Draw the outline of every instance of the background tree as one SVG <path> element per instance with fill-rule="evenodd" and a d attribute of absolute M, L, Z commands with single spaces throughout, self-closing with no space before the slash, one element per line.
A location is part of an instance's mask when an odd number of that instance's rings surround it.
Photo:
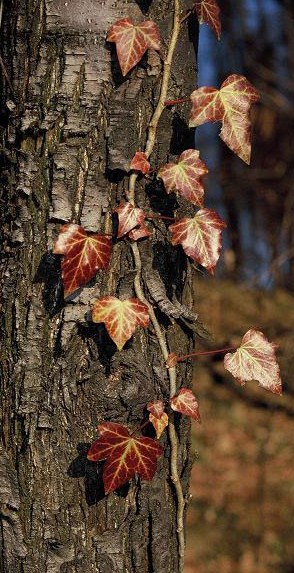
<path fill-rule="evenodd" d="M 221 82 L 233 70 L 246 76 L 258 90 L 261 95 L 260 103 L 254 107 L 253 115 L 254 131 L 254 150 L 251 167 L 247 167 L 231 154 L 216 138 L 214 128 L 205 133 L 202 128 L 196 132 L 197 145 L 203 152 L 210 170 L 207 183 L 211 205 L 223 214 L 228 226 L 225 260 L 226 266 L 224 275 L 234 280 L 249 281 L 251 286 L 268 288 L 279 286 L 293 290 L 293 161 L 292 136 L 294 87 L 290 77 L 293 66 L 293 3 L 288 1 L 262 0 L 253 3 L 248 0 L 227 1 L 221 11 L 223 29 L 221 42 L 217 42 L 214 35 L 208 30 L 203 30 L 200 44 L 199 61 L 200 85 L 213 85 Z M 200 65 L 204 57 L 206 65 Z"/>

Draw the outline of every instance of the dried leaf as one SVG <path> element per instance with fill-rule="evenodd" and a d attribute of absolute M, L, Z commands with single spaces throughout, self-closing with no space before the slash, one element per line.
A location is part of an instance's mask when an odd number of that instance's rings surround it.
<path fill-rule="evenodd" d="M 182 388 L 171 400 L 171 408 L 176 411 L 191 417 L 197 421 L 197 422 L 201 423 L 201 418 L 200 416 L 198 403 L 193 393 L 190 389 L 186 388 Z"/>
<path fill-rule="evenodd" d="M 276 360 L 275 351 L 277 347 L 274 343 L 270 343 L 266 338 L 262 332 L 251 329 L 243 337 L 241 346 L 233 353 L 226 354 L 224 358 L 224 366 L 236 379 L 242 385 L 248 381 L 255 380 L 259 382 L 262 387 L 276 394 L 282 394 L 282 389 L 279 366 Z"/>
<path fill-rule="evenodd" d="M 149 412 L 159 420 L 164 412 L 164 404 L 162 400 L 155 400 L 157 401 L 152 401 L 148 403 L 146 407 Z"/>
<path fill-rule="evenodd" d="M 199 151 L 190 149 L 183 152 L 179 157 L 177 163 L 169 163 L 161 167 L 158 172 L 158 177 L 162 178 L 166 191 L 169 193 L 176 190 L 189 201 L 198 206 L 202 206 L 203 202 L 204 188 L 200 178 L 208 172 L 206 165 L 199 159 Z"/>
<path fill-rule="evenodd" d="M 129 431 L 125 426 L 115 423 L 109 422 L 105 422 L 97 427 L 101 436 L 91 445 L 87 455 L 88 460 L 93 461 L 106 460 L 104 467 L 103 476 L 104 486 L 106 494 L 116 489 L 131 479 L 136 474 L 140 475 L 142 479 L 151 480 L 155 473 L 157 465 L 157 459 L 163 452 L 162 448 L 151 438 L 141 436 L 137 437 L 130 435 Z"/>
<path fill-rule="evenodd" d="M 148 227 L 144 223 L 137 228 L 131 230 L 128 235 L 130 239 L 134 240 L 135 241 L 140 240 L 138 239 L 149 237 L 152 233 Z"/>
<path fill-rule="evenodd" d="M 215 33 L 218 39 L 220 39 L 221 33 L 220 8 L 215 0 L 197 0 L 195 3 L 195 7 L 198 20 L 200 24 L 207 23 Z"/>
<path fill-rule="evenodd" d="M 137 326 L 146 327 L 149 322 L 149 314 L 147 306 L 135 298 L 133 298 L 122 301 L 115 297 L 111 296 L 107 296 L 95 301 L 92 313 L 92 320 L 97 323 L 103 322 L 110 336 L 117 346 L 120 351 L 133 334 Z"/>
<path fill-rule="evenodd" d="M 98 269 L 106 269 L 109 265 L 112 249 L 112 242 L 110 237 L 86 232 L 82 227 L 75 224 L 65 224 L 60 229 L 59 235 L 54 247 L 53 253 L 63 255 L 61 266 L 64 289 L 64 297 L 66 298 L 82 286 L 88 283 L 96 274 Z"/>
<path fill-rule="evenodd" d="M 159 419 L 151 413 L 149 415 L 149 420 L 152 424 L 156 432 L 156 436 L 158 440 L 161 436 L 165 428 L 167 427 L 168 423 L 168 416 L 164 411 Z"/>
<path fill-rule="evenodd" d="M 131 161 L 130 168 L 130 170 L 133 170 L 138 171 L 144 174 L 144 175 L 147 174 L 150 169 L 150 163 L 149 163 L 145 153 L 143 152 L 139 152 L 137 151 Z"/>
<path fill-rule="evenodd" d="M 189 256 L 196 262 L 207 268 L 209 272 L 213 274 L 216 264 L 218 260 L 221 248 L 221 231 L 227 226 L 215 211 L 208 209 L 203 209 L 198 211 L 193 218 L 184 218 L 180 219 L 168 228 L 172 233 L 172 245 L 181 244 L 185 253 Z"/>
<path fill-rule="evenodd" d="M 250 163 L 251 148 L 251 133 L 250 110 L 252 104 L 258 101 L 259 95 L 257 91 L 244 76 L 233 74 L 228 77 L 223 83 L 220 90 L 210 87 L 203 87 L 196 90 L 191 94 L 192 106 L 190 117 L 189 126 L 194 127 L 210 122 L 221 121 L 222 125 L 220 136 L 230 149 L 239 156 L 242 160 L 248 164 Z"/>
<path fill-rule="evenodd" d="M 123 76 L 125 76 L 140 60 L 148 48 L 152 48 L 156 50 L 160 50 L 160 37 L 158 28 L 154 21 L 147 20 L 135 26 L 129 18 L 124 18 L 117 21 L 110 29 L 107 37 L 107 41 L 116 43 L 117 54 Z"/>
<path fill-rule="evenodd" d="M 117 212 L 119 221 L 118 234 L 117 233 L 118 238 L 119 238 L 126 234 L 137 226 L 141 225 L 145 218 L 145 214 L 143 210 L 139 208 L 135 207 L 135 206 L 128 202 L 124 203 L 123 202 L 114 210 Z"/>

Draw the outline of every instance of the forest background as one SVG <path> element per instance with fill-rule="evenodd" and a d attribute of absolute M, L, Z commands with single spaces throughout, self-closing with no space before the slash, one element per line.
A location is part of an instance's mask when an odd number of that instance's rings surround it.
<path fill-rule="evenodd" d="M 284 385 L 284 397 L 264 397 L 261 390 L 250 385 L 240 391 L 222 368 L 221 356 L 196 360 L 193 386 L 201 404 L 202 426 L 194 428 L 195 462 L 192 474 L 192 498 L 189 516 L 188 551 L 186 573 L 290 573 L 294 571 L 293 522 L 291 509 L 294 497 L 293 444 L 294 386 L 291 366 L 293 362 L 294 284 L 294 221 L 293 158 L 294 40 L 294 4 L 289 0 L 239 0 L 220 3 L 223 29 L 220 43 L 206 25 L 201 27 L 199 49 L 199 85 L 219 85 L 232 69 L 246 76 L 261 93 L 261 102 L 254 109 L 254 133 L 252 163 L 250 169 L 230 153 L 217 137 L 218 125 L 201 126 L 196 132 L 196 148 L 202 149 L 210 171 L 206 179 L 207 199 L 208 206 L 217 210 L 228 223 L 223 253 L 216 277 L 199 279 L 195 286 L 197 307 L 214 336 L 214 347 L 221 348 L 239 340 L 242 333 L 254 324 L 280 345 L 279 357 Z"/>

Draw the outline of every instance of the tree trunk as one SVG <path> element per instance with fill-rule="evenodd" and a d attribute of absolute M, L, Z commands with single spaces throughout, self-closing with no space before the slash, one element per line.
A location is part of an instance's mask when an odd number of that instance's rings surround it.
<path fill-rule="evenodd" d="M 169 573 L 178 571 L 175 491 L 170 479 L 169 454 L 170 448 L 166 432 L 160 441 L 165 450 L 153 481 L 134 480 L 114 493 L 104 497 L 100 465 L 86 461 L 88 446 L 96 437 L 95 426 L 102 421 L 120 422 L 135 427 L 140 423 L 146 403 L 153 398 L 169 399 L 167 372 L 152 328 L 138 331 L 122 351 L 118 352 L 102 327 L 89 321 L 89 311 L 94 300 L 102 295 L 133 296 L 134 265 L 128 240 L 116 240 L 110 271 L 103 272 L 67 304 L 63 304 L 60 283 L 59 257 L 51 253 L 61 222 L 77 222 L 90 231 L 104 232 L 110 220 L 106 215 L 125 197 L 126 177 L 131 157 L 144 145 L 147 127 L 160 85 L 162 59 L 152 50 L 126 78 L 121 77 L 113 46 L 105 43 L 106 32 L 117 19 L 130 16 L 136 23 L 148 14 L 160 27 L 164 55 L 172 24 L 172 2 L 165 0 L 129 2 L 106 0 L 12 0 L 5 5 L 2 16 L 3 110 L 1 122 L 3 127 L 1 206 L 3 248 L 1 254 L 3 342 L 1 348 L 1 372 L 2 438 L 0 480 L 1 515 L 2 519 L 0 573 L 91 573 Z M 161 310 L 158 315 L 171 350 L 185 354 L 193 343 L 192 332 L 172 316 L 176 299 L 191 307 L 191 270 L 180 248 L 173 248 L 167 240 L 167 226 L 161 221 L 155 221 L 152 240 L 141 241 L 139 245 L 143 264 L 146 295 L 152 304 L 157 297 Z M 180 114 L 167 109 L 161 118 L 156 147 L 152 156 L 152 166 L 156 167 L 168 157 L 194 145 L 192 136 Z M 170 96 L 174 98 L 192 92 L 194 79 L 194 46 L 184 25 L 171 78 Z M 176 205 L 175 197 L 166 195 L 159 181 L 152 181 L 145 187 L 141 178 L 137 191 L 137 204 L 170 215 Z M 185 495 L 189 484 L 190 422 L 178 419 L 177 424 L 179 443 L 179 469 Z M 191 368 L 183 363 L 179 370 L 179 385 L 191 379 Z M 182 200 L 178 209 L 180 215 L 188 214 L 191 208 Z"/>

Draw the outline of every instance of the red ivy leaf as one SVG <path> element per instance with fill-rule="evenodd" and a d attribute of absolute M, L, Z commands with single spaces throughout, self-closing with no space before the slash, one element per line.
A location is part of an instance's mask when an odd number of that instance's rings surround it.
<path fill-rule="evenodd" d="M 146 407 L 149 412 L 159 420 L 164 412 L 164 404 L 162 400 L 155 400 L 157 401 L 152 401 L 147 404 L 147 407 Z"/>
<path fill-rule="evenodd" d="M 135 227 L 142 224 L 145 218 L 145 214 L 143 210 L 139 208 L 135 207 L 130 203 L 126 202 L 127 203 L 122 203 L 114 210 L 117 212 L 119 221 L 118 234 L 118 238 L 119 238 L 126 234 L 130 231 Z"/>
<path fill-rule="evenodd" d="M 255 380 L 259 382 L 261 386 L 270 391 L 277 394 L 282 394 L 282 388 L 279 367 L 275 355 L 276 345 L 268 341 L 262 332 L 251 329 L 244 335 L 241 345 L 235 353 L 229 353 L 224 356 L 224 366 L 235 378 L 242 386 L 247 381 Z"/>
<path fill-rule="evenodd" d="M 116 43 L 117 54 L 123 76 L 125 76 L 140 60 L 148 48 L 152 48 L 156 50 L 160 50 L 160 37 L 158 27 L 153 21 L 149 20 L 144 21 L 135 26 L 129 18 L 124 18 L 117 21 L 110 29 L 107 37 L 107 41 Z"/>
<path fill-rule="evenodd" d="M 75 224 L 65 224 L 60 229 L 59 235 L 54 247 L 53 253 L 63 255 L 61 266 L 65 298 L 90 281 L 96 274 L 98 269 L 106 269 L 109 265 L 112 249 L 112 242 L 110 237 L 96 234 L 89 234 L 81 227 Z"/>
<path fill-rule="evenodd" d="M 220 40 L 221 32 L 220 9 L 218 5 L 215 0 L 197 0 L 195 3 L 195 8 L 198 20 L 200 24 L 206 23 L 210 26 L 215 33 L 218 39 Z"/>
<path fill-rule="evenodd" d="M 220 136 L 230 149 L 239 156 L 242 160 L 248 164 L 250 163 L 251 148 L 251 135 L 250 108 L 252 104 L 258 101 L 259 95 L 257 91 L 244 76 L 233 74 L 226 79 L 221 86 L 220 90 L 210 87 L 203 87 L 196 90 L 191 94 L 192 106 L 190 117 L 189 126 L 194 127 L 210 122 L 221 121 L 222 125 Z"/>
<path fill-rule="evenodd" d="M 168 423 L 168 416 L 164 411 L 161 416 L 159 418 L 155 416 L 151 413 L 149 415 L 149 420 L 152 424 L 156 432 L 156 436 L 158 440 L 161 436 L 165 428 L 167 427 Z"/>
<path fill-rule="evenodd" d="M 162 448 L 152 439 L 147 437 L 135 437 L 130 434 L 128 429 L 124 426 L 116 423 L 109 422 L 105 422 L 97 427 L 101 436 L 91 445 L 87 455 L 88 460 L 93 461 L 106 460 L 104 467 L 103 476 L 104 486 L 106 494 L 116 489 L 131 479 L 135 474 L 139 474 L 143 480 L 151 480 L 155 473 L 157 465 L 157 459 L 163 452 Z"/>
<path fill-rule="evenodd" d="M 150 168 L 150 164 L 147 159 L 146 154 L 143 152 L 136 152 L 134 157 L 132 158 L 130 166 L 130 170 L 134 170 L 142 172 L 144 175 L 148 172 Z"/>
<path fill-rule="evenodd" d="M 196 420 L 197 422 L 201 423 L 201 418 L 200 416 L 198 403 L 192 391 L 186 388 L 182 388 L 171 400 L 171 407 L 173 410 L 189 416 Z"/>
<path fill-rule="evenodd" d="M 113 296 L 107 296 L 95 301 L 92 313 L 92 320 L 97 323 L 104 322 L 109 335 L 115 343 L 120 351 L 126 342 L 133 334 L 137 326 L 146 327 L 149 322 L 149 314 L 147 306 L 135 298 L 133 298 L 122 301 Z"/>
<path fill-rule="evenodd" d="M 152 233 L 147 226 L 144 223 L 137 228 L 131 230 L 128 235 L 130 239 L 131 239 L 135 241 L 140 240 L 138 239 L 149 237 Z"/>
<path fill-rule="evenodd" d="M 158 172 L 158 177 L 162 178 L 167 192 L 169 193 L 172 191 L 176 190 L 188 200 L 198 206 L 202 206 L 203 202 L 204 189 L 200 178 L 208 172 L 206 165 L 199 158 L 199 151 L 190 149 L 183 152 L 179 157 L 177 163 L 169 163 L 161 167 Z"/>
<path fill-rule="evenodd" d="M 181 244 L 185 253 L 189 256 L 196 262 L 207 268 L 209 272 L 213 274 L 214 269 L 218 260 L 221 247 L 221 231 L 227 226 L 215 211 L 208 209 L 200 209 L 193 218 L 183 218 L 169 227 L 172 234 L 172 245 Z"/>

